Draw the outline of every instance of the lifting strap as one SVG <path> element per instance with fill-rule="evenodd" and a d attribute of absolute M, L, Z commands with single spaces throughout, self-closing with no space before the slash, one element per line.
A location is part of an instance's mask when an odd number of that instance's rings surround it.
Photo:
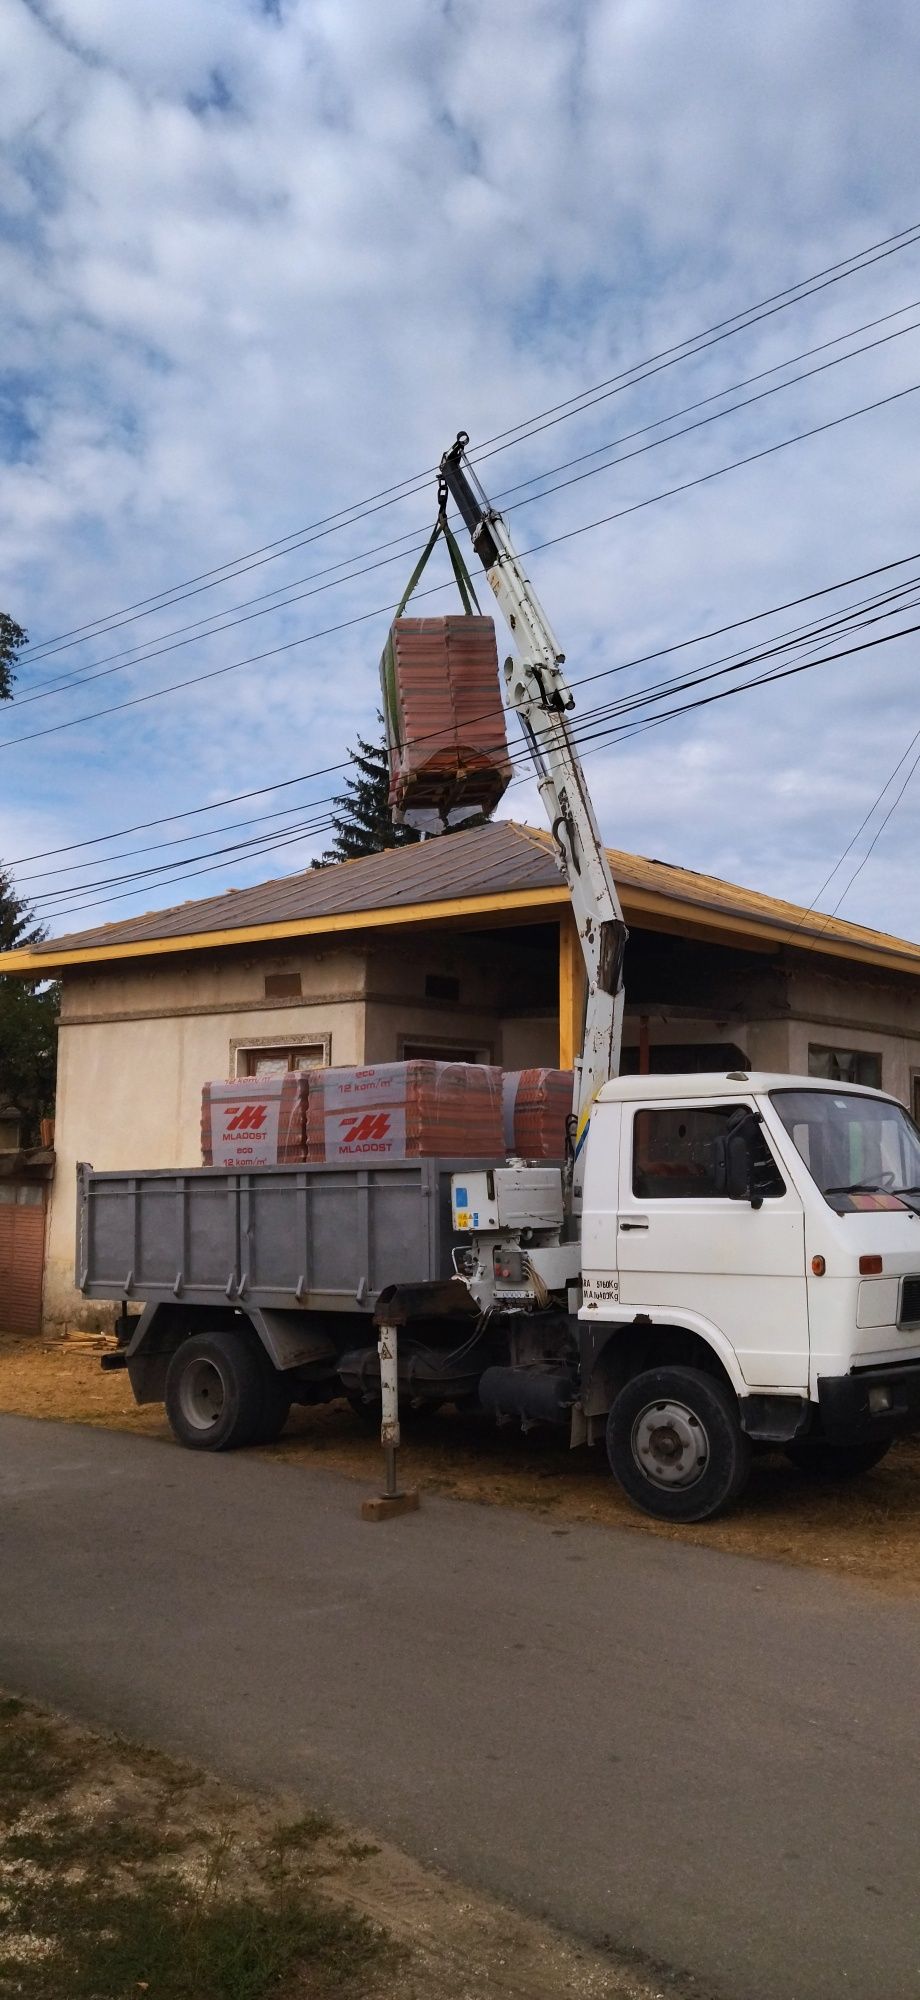
<path fill-rule="evenodd" d="M 403 616 L 407 603 L 416 589 L 438 539 L 443 534 L 454 575 L 466 616 L 474 615 L 473 606 L 477 615 L 482 614 L 475 590 L 461 550 L 442 510 L 438 516 L 428 541 L 412 573 L 395 614 L 396 620 Z"/>

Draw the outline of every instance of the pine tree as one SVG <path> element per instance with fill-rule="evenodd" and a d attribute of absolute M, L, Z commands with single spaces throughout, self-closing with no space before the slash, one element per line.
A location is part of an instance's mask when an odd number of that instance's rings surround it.
<path fill-rule="evenodd" d="M 11 699 L 17 657 L 27 642 L 27 633 L 6 613 L 0 611 L 0 700 Z"/>
<path fill-rule="evenodd" d="M 334 843 L 313 866 L 319 867 L 365 856 L 417 841 L 420 836 L 414 828 L 394 824 L 388 800 L 390 778 L 388 750 L 385 737 L 373 744 L 359 734 L 356 746 L 349 753 L 357 775 L 346 780 L 345 792 L 334 799 L 332 816 Z"/>
<path fill-rule="evenodd" d="M 388 799 L 390 779 L 388 746 L 384 732 L 375 744 L 359 735 L 357 745 L 349 754 L 358 775 L 347 780 L 345 792 L 333 800 L 334 843 L 312 866 L 317 868 L 416 842 L 421 838 L 420 832 L 410 826 L 394 824 Z M 485 823 L 486 815 L 478 812 L 455 827 L 446 827 L 445 832 L 462 831 Z"/>
<path fill-rule="evenodd" d="M 13 1108 L 23 1118 L 25 1143 L 37 1140 L 39 1121 L 53 1109 L 56 1065 L 56 1019 L 59 1002 L 59 988 L 47 982 L 28 982 L 12 975 L 0 977 L 0 1106 Z M 0 952 L 41 943 L 46 933 L 25 900 L 17 896 L 8 872 L 0 866 Z"/>

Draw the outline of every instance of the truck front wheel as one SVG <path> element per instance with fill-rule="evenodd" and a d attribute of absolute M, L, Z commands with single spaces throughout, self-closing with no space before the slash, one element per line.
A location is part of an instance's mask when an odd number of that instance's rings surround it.
<path fill-rule="evenodd" d="M 165 1384 L 165 1408 L 170 1425 L 176 1440 L 189 1449 L 216 1451 L 232 1449 L 255 1441 L 264 1413 L 264 1357 L 251 1340 L 231 1329 L 221 1329 L 184 1339 L 171 1358 Z"/>
<path fill-rule="evenodd" d="M 821 1437 L 805 1436 L 791 1441 L 785 1448 L 786 1456 L 796 1468 L 812 1476 L 830 1481 L 851 1479 L 869 1471 L 881 1461 L 890 1449 L 893 1439 L 858 1442 L 851 1444 L 838 1444 Z"/>
<path fill-rule="evenodd" d="M 742 1493 L 750 1468 L 750 1444 L 742 1430 L 733 1393 L 717 1379 L 691 1367 L 665 1366 L 644 1371 L 627 1382 L 618 1395 L 608 1417 L 606 1440 L 610 1468 L 630 1499 L 645 1512 L 666 1520 L 689 1523 L 707 1519 L 730 1506 Z"/>

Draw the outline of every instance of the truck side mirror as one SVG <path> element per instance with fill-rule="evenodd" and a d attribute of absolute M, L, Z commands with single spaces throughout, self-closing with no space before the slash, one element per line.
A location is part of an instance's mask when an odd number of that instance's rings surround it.
<path fill-rule="evenodd" d="M 712 1141 L 712 1160 L 713 1180 L 717 1191 L 732 1200 L 748 1202 L 754 1209 L 762 1206 L 763 1197 L 755 1188 L 754 1168 L 759 1136 L 758 1123 L 751 1113 L 742 1110 L 728 1125 L 724 1135 L 720 1135 Z"/>

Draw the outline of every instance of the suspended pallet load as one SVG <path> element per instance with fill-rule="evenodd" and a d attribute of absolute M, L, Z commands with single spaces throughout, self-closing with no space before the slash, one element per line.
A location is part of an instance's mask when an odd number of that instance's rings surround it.
<path fill-rule="evenodd" d="M 400 604 L 380 663 L 381 685 L 390 761 L 389 803 L 395 820 L 434 833 L 472 817 L 493 812 L 510 781 L 511 771 L 500 685 L 494 620 L 482 615 L 461 554 L 442 511 Z M 464 608 L 463 615 L 425 618 L 404 617 L 405 607 L 441 534 L 445 540 Z"/>
<path fill-rule="evenodd" d="M 531 1066 L 518 1072 L 505 1072 L 503 1085 L 504 1138 L 507 1150 L 522 1159 L 562 1161 L 565 1157 L 568 1123 L 573 1111 L 574 1087 L 574 1071 Z"/>
<path fill-rule="evenodd" d="M 502 1074 L 496 1066 L 420 1059 L 351 1068 L 317 1069 L 312 1073 L 307 1118 L 307 1153 L 311 1162 L 439 1157 L 464 1159 L 503 1158 Z"/>
<path fill-rule="evenodd" d="M 306 1159 L 306 1111 L 310 1082 L 306 1071 L 280 1075 L 206 1082 L 202 1091 L 201 1126 L 202 1161 L 207 1166 L 239 1169 L 300 1163 Z"/>

